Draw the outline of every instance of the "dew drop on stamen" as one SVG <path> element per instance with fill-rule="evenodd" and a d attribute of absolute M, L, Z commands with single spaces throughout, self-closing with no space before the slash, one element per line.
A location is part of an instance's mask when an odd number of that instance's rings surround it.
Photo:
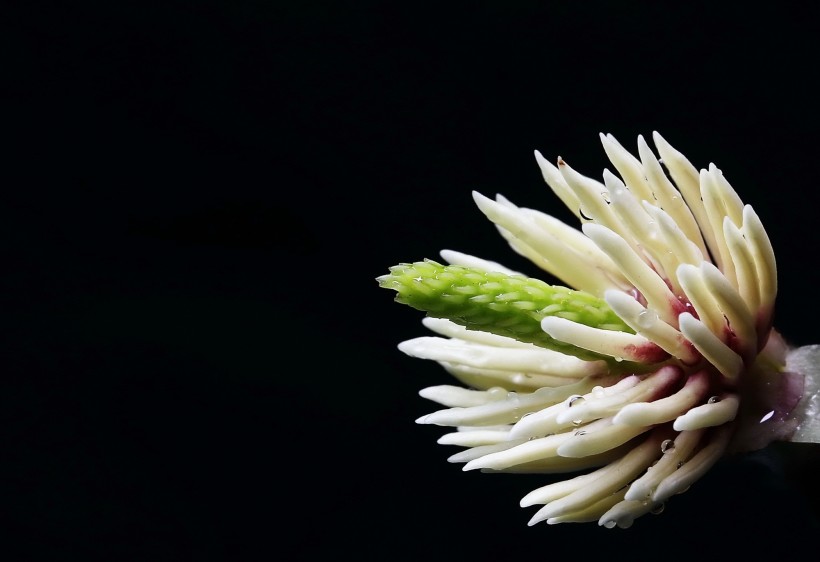
<path fill-rule="evenodd" d="M 579 214 L 581 218 L 588 221 L 592 221 L 593 219 L 585 214 L 582 208 L 579 208 Z"/>
<path fill-rule="evenodd" d="M 507 396 L 507 390 L 500 386 L 496 386 L 491 388 L 487 390 L 487 394 L 490 401 L 497 401 L 504 400 Z"/>
<path fill-rule="evenodd" d="M 644 308 L 638 315 L 636 321 L 638 326 L 642 328 L 647 328 L 651 327 L 653 318 L 652 317 L 652 313 Z"/>
<path fill-rule="evenodd" d="M 520 398 L 517 392 L 513 391 L 509 391 L 506 398 L 514 404 L 513 408 L 512 417 L 513 421 L 517 421 L 521 418 Z"/>
<path fill-rule="evenodd" d="M 579 430 L 574 433 L 575 436 L 582 436 L 586 434 L 587 432 L 584 430 Z"/>
<path fill-rule="evenodd" d="M 711 396 L 707 401 L 708 404 L 712 404 L 716 403 L 720 401 L 720 397 L 716 396 Z"/>
<path fill-rule="evenodd" d="M 661 452 L 664 453 L 674 449 L 675 445 L 674 440 L 670 439 L 665 439 L 661 444 Z"/>
<path fill-rule="evenodd" d="M 601 195 L 604 201 L 608 204 L 612 203 L 611 202 L 610 196 L 608 192 L 601 192 Z"/>
<path fill-rule="evenodd" d="M 604 522 L 603 525 L 605 528 L 610 529 L 614 528 L 616 525 L 617 524 L 615 520 L 608 520 Z"/>
<path fill-rule="evenodd" d="M 583 396 L 581 395 L 573 395 L 568 398 L 568 407 L 571 407 L 575 405 L 579 405 L 583 403 L 585 400 Z"/>
<path fill-rule="evenodd" d="M 596 386 L 592 388 L 591 393 L 594 398 L 600 398 L 604 396 L 605 392 L 603 387 L 601 386 Z"/>
<path fill-rule="evenodd" d="M 665 504 L 664 503 L 660 503 L 656 505 L 650 510 L 650 514 L 657 515 L 663 512 L 665 508 Z"/>

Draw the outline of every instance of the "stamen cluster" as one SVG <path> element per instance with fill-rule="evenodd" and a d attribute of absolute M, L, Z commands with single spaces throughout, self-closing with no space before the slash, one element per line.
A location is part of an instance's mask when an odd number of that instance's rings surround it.
<path fill-rule="evenodd" d="M 428 387 L 420 395 L 445 407 L 416 421 L 454 428 L 438 442 L 465 448 L 448 459 L 469 470 L 581 474 L 534 490 L 520 501 L 523 507 L 541 505 L 529 524 L 594 521 L 606 527 L 629 527 L 639 515 L 659 511 L 670 497 L 686 490 L 723 456 L 737 434 L 745 397 L 783 368 L 785 345 L 771 327 L 777 284 L 773 248 L 756 212 L 743 202 L 715 165 L 699 171 L 657 133 L 653 134 L 660 160 L 640 136 L 636 158 L 609 135 L 601 135 L 602 144 L 616 172 L 604 171 L 603 183 L 575 172 L 560 156 L 554 166 L 535 153 L 545 181 L 582 223 L 581 231 L 539 211 L 518 207 L 500 195 L 493 200 L 474 192 L 475 202 L 514 250 L 568 286 L 555 286 L 520 274 L 494 262 L 446 249 L 440 254 L 447 265 L 430 260 L 396 266 L 378 280 L 381 286 L 397 291 L 396 300 L 427 312 L 423 324 L 437 335 L 404 341 L 398 347 L 408 355 L 436 361 L 463 384 Z M 766 408 L 765 401 L 756 400 L 753 408 Z"/>

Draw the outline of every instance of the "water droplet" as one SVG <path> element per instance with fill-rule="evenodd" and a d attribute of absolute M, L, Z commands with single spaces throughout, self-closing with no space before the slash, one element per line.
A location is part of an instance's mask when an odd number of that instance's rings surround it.
<path fill-rule="evenodd" d="M 596 398 L 600 398 L 604 396 L 605 392 L 603 387 L 601 386 L 596 386 L 591 390 L 591 394 Z"/>
<path fill-rule="evenodd" d="M 568 398 L 568 407 L 571 407 L 575 405 L 579 405 L 583 403 L 586 399 L 581 395 L 573 395 Z"/>
<path fill-rule="evenodd" d="M 522 419 L 533 414 L 535 412 L 527 412 L 522 415 L 521 418 Z"/>
<path fill-rule="evenodd" d="M 615 520 L 608 520 L 604 522 L 603 525 L 605 528 L 610 529 L 614 528 L 616 525 L 617 524 Z"/>
<path fill-rule="evenodd" d="M 493 387 L 487 390 L 487 394 L 490 401 L 499 401 L 505 399 L 507 396 L 507 390 L 502 387 L 498 386 L 497 387 Z"/>
<path fill-rule="evenodd" d="M 650 514 L 657 515 L 663 512 L 665 508 L 665 504 L 664 503 L 660 503 L 656 505 L 650 510 Z"/>
<path fill-rule="evenodd" d="M 579 419 L 572 421 L 573 426 L 577 427 L 581 425 L 583 422 L 583 420 Z"/>
<path fill-rule="evenodd" d="M 600 193 L 604 201 L 608 204 L 612 203 L 611 202 L 610 195 L 608 192 L 605 191 Z"/>
<path fill-rule="evenodd" d="M 649 328 L 653 323 L 652 313 L 644 308 L 638 315 L 636 320 L 638 325 L 642 328 Z"/>
<path fill-rule="evenodd" d="M 776 411 L 772 410 L 766 414 L 760 419 L 759 423 L 763 423 L 767 421 L 772 418 L 775 412 Z"/>
<path fill-rule="evenodd" d="M 579 214 L 581 218 L 588 221 L 592 221 L 593 219 L 585 214 L 582 208 L 579 208 Z"/>
<path fill-rule="evenodd" d="M 575 436 L 582 436 L 586 434 L 587 432 L 584 430 L 579 430 L 574 433 Z"/>
<path fill-rule="evenodd" d="M 679 469 L 686 463 L 683 461 L 679 461 L 677 464 L 677 469 Z"/>
<path fill-rule="evenodd" d="M 707 401 L 708 404 L 712 404 L 716 403 L 720 401 L 720 397 L 716 396 L 711 396 Z"/>
<path fill-rule="evenodd" d="M 674 449 L 675 445 L 674 440 L 670 439 L 667 439 L 662 442 L 661 447 L 661 452 L 664 453 Z"/>

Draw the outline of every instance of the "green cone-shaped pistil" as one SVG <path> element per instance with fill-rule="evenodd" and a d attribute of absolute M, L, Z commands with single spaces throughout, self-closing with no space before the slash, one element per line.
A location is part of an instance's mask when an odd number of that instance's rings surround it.
<path fill-rule="evenodd" d="M 397 290 L 396 301 L 425 312 L 430 316 L 448 319 L 469 329 L 485 331 L 587 359 L 597 359 L 598 355 L 552 338 L 541 329 L 540 322 L 545 316 L 556 316 L 596 328 L 634 333 L 610 308 L 605 301 L 585 292 L 548 284 L 540 280 L 519 275 L 510 275 L 457 265 L 443 265 L 431 260 L 401 265 L 390 267 L 390 273 L 377 279 L 381 287 Z"/>

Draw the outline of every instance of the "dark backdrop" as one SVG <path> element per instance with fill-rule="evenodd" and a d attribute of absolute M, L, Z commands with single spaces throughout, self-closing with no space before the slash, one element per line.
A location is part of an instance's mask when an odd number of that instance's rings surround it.
<path fill-rule="evenodd" d="M 710 3 L 622 3 L 604 8 L 577 2 L 219 2 L 26 3 L 4 8 L 0 36 L 2 64 L 0 230 L 0 313 L 7 332 L 0 342 L 0 549 L 8 560 L 489 560 L 594 558 L 688 559 L 710 555 L 791 556 L 812 544 L 819 511 L 816 451 L 774 447 L 722 463 L 658 517 L 646 516 L 627 531 L 580 525 L 526 527 L 531 511 L 518 508 L 518 498 L 544 481 L 538 477 L 465 473 L 445 460 L 452 451 L 434 442 L 443 431 L 413 423 L 434 407 L 416 395 L 422 387 L 451 381 L 437 365 L 404 357 L 395 344 L 424 333 L 418 313 L 395 303 L 373 280 L 395 263 L 437 257 L 440 248 L 461 250 L 537 273 L 507 246 L 470 200 L 472 189 L 572 219 L 541 181 L 533 149 L 597 178 L 607 163 L 596 135 L 607 131 L 633 150 L 637 136 L 659 131 L 701 168 L 714 161 L 764 220 L 778 254 L 781 278 L 777 326 L 794 344 L 820 343 L 816 299 L 817 193 L 817 18 L 800 4 L 716 10 Z"/>

